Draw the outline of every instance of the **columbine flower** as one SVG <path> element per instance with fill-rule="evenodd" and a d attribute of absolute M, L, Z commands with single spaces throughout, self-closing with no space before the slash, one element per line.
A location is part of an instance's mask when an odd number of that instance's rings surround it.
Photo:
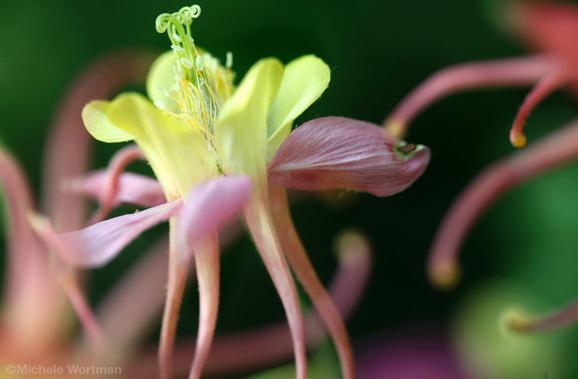
<path fill-rule="evenodd" d="M 385 196 L 404 190 L 422 174 L 429 160 L 429 149 L 400 142 L 377 126 L 356 120 L 332 117 L 310 121 L 291 133 L 293 121 L 324 92 L 330 80 L 330 70 L 321 59 L 310 55 L 296 59 L 285 66 L 275 58 L 262 59 L 251 68 L 237 88 L 233 83 L 230 58 L 225 66 L 195 44 L 191 35 L 192 21 L 200 15 L 200 9 L 197 5 L 183 8 L 178 12 L 159 16 L 156 23 L 157 31 L 167 33 L 172 43 L 172 50 L 160 56 L 150 71 L 147 87 L 150 100 L 136 93 L 121 94 L 112 101 L 95 101 L 86 106 L 83 115 L 87 129 L 97 139 L 104 142 L 135 141 L 152 167 L 167 202 L 138 213 L 104 221 L 83 230 L 56 235 L 46 223 L 35 223 L 39 234 L 57 250 L 65 260 L 80 266 L 100 266 L 112 259 L 137 235 L 159 222 L 170 219 L 170 243 L 168 287 L 159 354 L 161 377 L 170 378 L 172 350 L 180 302 L 183 292 L 190 260 L 195 259 L 200 295 L 200 317 L 197 343 L 190 378 L 199 378 L 209 352 L 216 324 L 219 289 L 218 229 L 238 212 L 243 211 L 245 221 L 284 305 L 293 340 L 298 378 L 305 378 L 307 369 L 303 320 L 291 269 L 298 277 L 327 326 L 336 344 L 345 378 L 354 377 L 353 358 L 342 319 L 312 267 L 290 218 L 284 187 L 309 190 L 350 189 Z M 127 176 L 124 183 L 139 192 Z M 102 188 L 112 188 L 108 185 L 97 185 Z"/>
<path fill-rule="evenodd" d="M 510 60 L 466 64 L 446 69 L 434 75 L 408 96 L 393 112 L 386 123 L 389 129 L 398 135 L 404 134 L 410 121 L 423 109 L 437 99 L 455 92 L 478 87 L 535 84 L 534 88 L 526 98 L 516 117 L 510 133 L 510 140 L 515 147 L 522 147 L 527 143 L 523 131 L 524 124 L 530 113 L 540 101 L 559 88 L 567 87 L 576 95 L 578 88 L 578 49 L 574 38 L 578 33 L 578 8 L 571 5 L 537 4 L 515 4 L 512 15 L 520 35 L 530 46 L 540 51 L 540 55 Z M 541 140 L 524 150 L 489 167 L 470 184 L 453 205 L 440 227 L 432 247 L 429 266 L 430 277 L 438 286 L 445 287 L 455 285 L 459 275 L 457 260 L 459 249 L 467 233 L 484 211 L 498 198 L 514 187 L 547 171 L 576 160 L 578 156 L 578 123 L 574 121 L 564 128 Z M 578 320 L 578 300 L 568 306 L 541 319 L 531 319 L 519 313 L 510 313 L 507 324 L 515 330 L 524 331 L 546 330 L 567 325 Z"/>
<path fill-rule="evenodd" d="M 166 238 L 152 245 L 135 267 L 128 272 L 98 307 L 98 321 L 86 302 L 82 289 L 78 287 L 73 273 L 67 264 L 50 255 L 35 238 L 26 218 L 33 210 L 33 203 L 26 177 L 12 155 L 0 147 L 0 181 L 6 197 L 10 219 L 8 234 L 10 264 L 7 270 L 7 290 L 1 319 L 2 333 L 0 340 L 0 365 L 20 378 L 19 369 L 25 377 L 27 367 L 36 367 L 40 370 L 56 367 L 65 371 L 64 377 L 78 377 L 66 369 L 72 365 L 89 368 L 83 377 L 103 377 L 97 373 L 100 368 L 114 371 L 116 377 L 154 378 L 154 358 L 148 353 L 132 357 L 136 344 L 160 309 L 164 295 L 163 281 L 166 273 Z M 223 336 L 217 339 L 207 367 L 209 374 L 237 373 L 269 366 L 290 357 L 292 349 L 289 331 L 285 325 L 271 325 L 261 328 Z M 339 310 L 347 317 L 359 302 L 369 276 L 371 252 L 366 241 L 356 233 L 351 232 L 340 236 L 337 246 L 338 269 L 330 287 L 331 296 Z M 142 57 L 137 55 L 133 57 L 123 56 L 106 60 L 90 69 L 75 89 L 94 88 L 95 84 L 86 78 L 96 78 L 100 80 L 117 74 L 121 80 L 130 80 L 138 72 Z M 325 329 L 315 313 L 309 312 L 305 318 L 309 347 L 315 347 L 325 340 Z M 67 296 L 88 335 L 81 335 L 81 344 L 73 345 L 69 340 L 73 331 L 69 328 L 70 310 L 65 300 Z M 176 350 L 176 370 L 184 375 L 190 357 L 192 344 L 183 342 Z M 77 119 L 59 117 L 56 132 L 65 130 L 70 132 L 78 128 Z M 64 105 L 64 114 L 72 115 L 78 106 L 78 99 Z M 97 88 L 106 94 L 119 84 L 105 81 Z M 79 166 L 56 172 L 57 176 L 67 177 L 83 167 Z M 84 161 L 89 150 L 85 147 L 75 151 L 74 157 Z M 78 220 L 84 220 L 80 205 L 73 212 L 67 207 L 67 215 L 79 214 Z M 48 156 L 51 161 L 60 159 L 59 150 L 50 150 Z M 114 202 L 134 201 L 134 197 L 121 197 Z M 74 141 L 81 142 L 83 138 L 76 135 Z M 65 199 L 74 199 L 69 193 Z M 136 177 L 137 183 L 143 179 Z"/>

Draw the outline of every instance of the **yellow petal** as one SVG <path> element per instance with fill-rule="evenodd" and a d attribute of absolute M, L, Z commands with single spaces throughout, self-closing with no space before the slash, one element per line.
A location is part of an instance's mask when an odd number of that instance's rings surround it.
<path fill-rule="evenodd" d="M 268 116 L 268 151 L 270 158 L 290 132 L 293 121 L 314 102 L 318 99 L 328 86 L 330 79 L 330 69 L 324 61 L 313 55 L 307 55 L 296 59 L 289 63 L 286 67 L 279 91 L 275 99 Z"/>
<path fill-rule="evenodd" d="M 84 124 L 88 132 L 96 139 L 103 142 L 109 143 L 124 142 L 129 141 L 134 139 L 133 136 L 115 126 L 108 117 L 108 110 L 110 106 L 110 102 L 106 101 L 92 101 L 83 107 L 82 116 Z"/>
<path fill-rule="evenodd" d="M 133 136 L 146 155 L 152 166 L 168 197 L 184 197 L 195 183 L 215 175 L 216 169 L 213 156 L 209 151 L 205 140 L 200 131 L 190 124 L 193 120 L 180 118 L 157 108 L 144 97 L 135 93 L 127 93 L 119 96 L 111 103 L 108 114 L 111 121 L 120 128 Z"/>
<path fill-rule="evenodd" d="M 148 75 L 146 84 L 148 96 L 156 106 L 162 109 L 173 112 L 178 112 L 178 106 L 176 102 L 171 96 L 171 92 L 176 89 L 175 71 L 175 65 L 177 57 L 173 51 L 168 51 L 159 56 L 152 65 Z"/>
<path fill-rule="evenodd" d="M 277 59 L 267 58 L 259 61 L 250 69 L 234 94 L 223 106 L 219 114 L 215 131 L 217 148 L 221 157 L 225 172 L 249 175 L 256 179 L 264 179 L 266 166 L 267 126 L 267 114 L 279 87 L 283 73 L 283 66 Z"/>

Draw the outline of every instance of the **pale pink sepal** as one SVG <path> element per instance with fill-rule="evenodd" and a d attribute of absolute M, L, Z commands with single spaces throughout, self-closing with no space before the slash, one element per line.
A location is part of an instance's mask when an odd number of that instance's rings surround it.
<path fill-rule="evenodd" d="M 179 216 L 179 230 L 180 236 L 184 236 L 185 240 L 178 241 L 186 244 L 180 250 L 189 254 L 196 248 L 198 244 L 203 243 L 206 238 L 211 236 L 230 223 L 249 201 L 252 187 L 251 178 L 244 176 L 225 176 L 201 183 L 194 187 L 189 194 L 182 212 Z"/>
<path fill-rule="evenodd" d="M 114 258 L 132 241 L 144 231 L 168 219 L 176 214 L 182 206 L 182 201 L 179 200 L 151 208 L 137 213 L 121 216 L 95 224 L 81 230 L 59 234 L 55 233 L 52 227 L 46 219 L 39 215 L 32 216 L 30 220 L 38 235 L 44 240 L 47 245 L 51 246 L 62 259 L 75 266 L 82 267 L 99 267 L 104 265 Z"/>
<path fill-rule="evenodd" d="M 146 207 L 156 206 L 166 202 L 162 188 L 157 181 L 147 176 L 131 173 L 123 173 L 118 178 L 118 188 L 115 196 L 112 202 L 112 206 L 117 206 L 121 204 L 129 204 Z M 84 177 L 70 181 L 66 189 L 73 193 L 80 194 L 98 200 L 102 199 L 106 194 L 110 174 L 104 170 L 98 170 Z"/>
<path fill-rule="evenodd" d="M 307 122 L 291 133 L 278 150 L 269 167 L 269 178 L 271 183 L 294 189 L 311 190 L 347 189 L 370 193 L 377 196 L 388 196 L 404 190 L 416 180 L 424 171 L 429 161 L 429 149 L 423 147 L 404 157 L 401 149 L 397 154 L 395 150 L 403 147 L 396 139 L 379 127 L 371 123 L 340 117 L 324 117 Z"/>

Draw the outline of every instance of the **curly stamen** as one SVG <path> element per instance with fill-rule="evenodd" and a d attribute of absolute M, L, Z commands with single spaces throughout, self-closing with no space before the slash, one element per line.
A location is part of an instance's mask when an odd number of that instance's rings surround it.
<path fill-rule="evenodd" d="M 178 12 L 160 14 L 156 20 L 156 30 L 160 33 L 166 33 L 172 43 L 171 48 L 176 56 L 175 73 L 178 90 L 171 94 L 179 106 L 181 113 L 191 116 L 191 127 L 203 129 L 205 135 L 209 136 L 213 131 L 213 126 L 220 107 L 231 94 L 233 75 L 228 64 L 225 69 L 217 59 L 208 54 L 201 51 L 197 48 L 191 34 L 191 27 L 193 20 L 199 17 L 202 9 L 197 4 L 189 7 L 182 7 Z M 227 61 L 231 62 L 229 56 Z"/>

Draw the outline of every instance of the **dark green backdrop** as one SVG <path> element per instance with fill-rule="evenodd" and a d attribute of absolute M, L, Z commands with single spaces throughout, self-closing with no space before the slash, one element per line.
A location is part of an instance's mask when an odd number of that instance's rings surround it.
<path fill-rule="evenodd" d="M 429 245 L 442 217 L 456 195 L 482 167 L 512 151 L 506 133 L 526 90 L 509 89 L 474 92 L 448 98 L 429 109 L 415 121 L 409 139 L 432 147 L 432 162 L 426 174 L 405 193 L 383 200 L 360 194 L 345 207 L 337 208 L 315 198 L 307 198 L 294 207 L 296 223 L 324 280 L 330 277 L 335 263 L 331 249 L 333 237 L 341 230 L 351 227 L 365 231 L 374 246 L 375 260 L 373 275 L 363 303 L 349 325 L 356 343 L 369 337 L 396 331 L 415 324 L 444 328 L 473 288 L 495 278 L 506 277 L 527 290 L 547 306 L 561 305 L 578 293 L 576 267 L 578 240 L 578 166 L 563 169 L 523 186 L 498 202 L 476 227 L 464 247 L 464 282 L 458 290 L 448 294 L 435 291 L 426 281 L 424 268 Z M 524 54 L 524 48 L 497 28 L 486 1 L 443 0 L 331 1 L 200 0 L 204 12 L 194 27 L 195 41 L 219 57 L 232 50 L 235 69 L 240 76 L 257 58 L 273 55 L 286 61 L 305 53 L 316 53 L 332 67 L 332 82 L 325 95 L 300 120 L 319 116 L 340 115 L 379 123 L 406 93 L 435 70 L 454 63 Z M 187 5 L 181 1 L 140 0 L 78 1 L 74 0 L 28 1 L 3 0 L 0 4 L 0 139 L 16 154 L 38 186 L 40 156 L 44 137 L 58 101 L 73 78 L 85 65 L 104 54 L 126 47 L 167 48 L 166 39 L 154 31 L 155 15 Z M 256 253 L 248 241 L 241 241 L 223 259 L 223 300 L 219 328 L 223 332 L 282 318 L 282 311 Z M 578 108 L 567 94 L 557 94 L 541 105 L 529 122 L 529 137 L 533 140 L 572 119 Z M 97 273 L 92 295 L 96 302 L 148 242 L 144 237 L 131 251 Z M 103 165 L 115 147 L 98 145 L 98 164 Z M 193 290 L 185 308 L 186 318 L 195 319 L 196 305 Z M 194 321 L 182 324 L 182 334 L 193 334 Z"/>

